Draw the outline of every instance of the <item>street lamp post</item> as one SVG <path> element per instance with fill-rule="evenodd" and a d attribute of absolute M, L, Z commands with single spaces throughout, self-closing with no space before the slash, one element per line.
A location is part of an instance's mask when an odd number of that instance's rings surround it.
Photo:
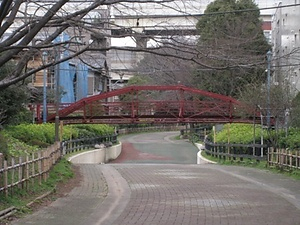
<path fill-rule="evenodd" d="M 269 79 L 271 79 L 270 74 L 271 76 L 271 62 L 272 52 L 269 50 L 267 53 L 267 127 L 269 130 L 270 126 L 270 84 L 271 80 Z"/>
<path fill-rule="evenodd" d="M 45 68 L 43 71 L 43 123 L 46 123 L 47 121 L 47 72 Z M 43 52 L 42 56 L 43 64 L 45 64 L 47 59 L 47 52 Z"/>

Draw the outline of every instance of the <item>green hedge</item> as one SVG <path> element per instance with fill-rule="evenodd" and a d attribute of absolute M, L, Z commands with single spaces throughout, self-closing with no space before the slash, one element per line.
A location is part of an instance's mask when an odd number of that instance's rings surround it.
<path fill-rule="evenodd" d="M 93 125 L 87 124 L 82 124 L 80 125 L 72 125 L 78 130 L 80 138 L 81 137 L 99 136 L 101 136 L 111 134 L 115 133 L 114 132 L 114 128 L 111 126 L 103 124 L 97 124 Z"/>
<path fill-rule="evenodd" d="M 229 135 L 230 143 L 234 143 L 245 144 L 253 143 L 253 139 L 254 131 L 253 125 L 249 124 L 225 124 L 222 130 L 216 134 L 216 142 L 219 143 L 227 143 L 228 141 L 228 137 Z M 261 137 L 261 128 L 260 126 L 256 126 L 255 133 L 255 140 L 259 141 Z M 263 135 L 266 140 L 267 137 L 267 133 L 264 129 L 263 131 Z"/>
<path fill-rule="evenodd" d="M 245 144 L 253 143 L 253 124 L 225 124 L 221 131 L 217 132 L 216 137 L 216 143 L 228 143 L 228 134 L 230 138 L 230 143 L 234 143 Z M 278 130 L 270 130 L 269 132 L 265 129 L 263 129 L 263 137 L 266 142 L 271 139 L 278 139 L 278 147 L 283 148 L 300 149 L 300 128 L 290 128 L 287 134 L 284 129 Z M 255 140 L 259 144 L 261 136 L 261 126 L 256 125 L 255 136 Z M 210 137 L 213 141 L 213 135 L 211 132 Z"/>
<path fill-rule="evenodd" d="M 288 130 L 288 134 L 286 136 L 286 132 L 282 132 L 282 133 L 279 139 L 279 147 L 294 149 L 300 149 L 300 129 L 298 128 L 291 128 Z"/>
<path fill-rule="evenodd" d="M 11 155 L 26 154 L 48 146 L 54 143 L 55 139 L 55 124 L 22 124 L 20 125 L 7 127 L 6 129 L 1 131 L 2 138 L 0 138 L 0 152 Z M 114 128 L 108 125 L 91 124 L 87 125 L 67 125 L 63 127 L 63 134 L 62 136 L 63 140 L 82 138 L 97 136 L 109 135 L 114 133 Z"/>

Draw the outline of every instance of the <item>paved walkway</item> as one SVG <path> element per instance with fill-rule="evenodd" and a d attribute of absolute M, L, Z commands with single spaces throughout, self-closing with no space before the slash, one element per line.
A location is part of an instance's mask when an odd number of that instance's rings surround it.
<path fill-rule="evenodd" d="M 70 224 L 133 225 L 156 225 L 160 224 L 167 225 L 187 224 L 196 225 L 218 225 L 222 224 L 235 225 L 255 225 L 259 224 L 282 225 L 295 225 L 300 224 L 300 182 L 268 172 L 247 168 L 214 165 L 208 164 L 204 165 L 156 164 L 108 164 L 104 165 L 79 165 L 85 180 L 67 196 L 59 199 L 49 206 L 12 224 L 21 224 L 66 225 Z"/>
<path fill-rule="evenodd" d="M 49 225 L 156 225 L 276 225 L 300 225 L 300 181 L 296 181 L 286 177 L 266 171 L 258 170 L 251 168 L 205 164 L 196 165 L 195 157 L 197 150 L 186 141 L 171 139 L 174 133 L 161 133 L 130 135 L 125 140 L 121 156 L 112 164 L 105 164 L 93 165 L 83 164 L 79 165 L 84 179 L 82 183 L 71 191 L 66 197 L 58 199 L 49 206 L 18 221 L 13 222 L 14 225 L 38 224 Z"/>

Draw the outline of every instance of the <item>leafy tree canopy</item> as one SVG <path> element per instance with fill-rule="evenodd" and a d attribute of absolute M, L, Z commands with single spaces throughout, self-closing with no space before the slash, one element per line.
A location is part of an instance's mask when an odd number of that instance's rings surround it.
<path fill-rule="evenodd" d="M 145 77 L 137 76 L 133 76 L 135 77 L 131 77 L 128 81 L 127 86 L 136 85 L 138 86 L 145 85 L 149 84 L 149 80 Z"/>
<path fill-rule="evenodd" d="M 198 43 L 198 47 L 203 55 L 203 60 L 207 65 L 211 65 L 211 69 L 198 67 L 195 73 L 196 77 L 196 81 L 199 85 L 199 88 L 226 95 L 230 95 L 237 98 L 244 86 L 250 83 L 262 84 L 265 80 L 266 53 L 270 47 L 263 33 L 259 10 L 256 4 L 251 0 L 216 0 L 208 5 L 204 15 L 198 21 L 197 26 L 200 36 Z"/>
<path fill-rule="evenodd" d="M 252 54 L 265 54 L 269 48 L 269 46 L 265 38 L 261 27 L 262 23 L 260 19 L 260 14 L 259 9 L 255 3 L 251 0 L 216 0 L 208 5 L 205 11 L 206 16 L 201 17 L 197 24 L 197 28 L 201 36 L 200 39 L 201 43 L 204 43 L 215 46 L 222 45 L 223 42 L 228 43 L 230 42 L 230 47 L 236 46 L 236 48 L 248 50 Z"/>

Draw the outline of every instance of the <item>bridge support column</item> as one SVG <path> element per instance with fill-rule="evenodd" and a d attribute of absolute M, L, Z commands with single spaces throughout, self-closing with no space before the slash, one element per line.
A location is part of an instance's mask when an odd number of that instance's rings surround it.
<path fill-rule="evenodd" d="M 135 37 L 136 43 L 136 47 L 139 48 L 147 48 L 147 44 L 148 38 L 146 37 Z"/>

